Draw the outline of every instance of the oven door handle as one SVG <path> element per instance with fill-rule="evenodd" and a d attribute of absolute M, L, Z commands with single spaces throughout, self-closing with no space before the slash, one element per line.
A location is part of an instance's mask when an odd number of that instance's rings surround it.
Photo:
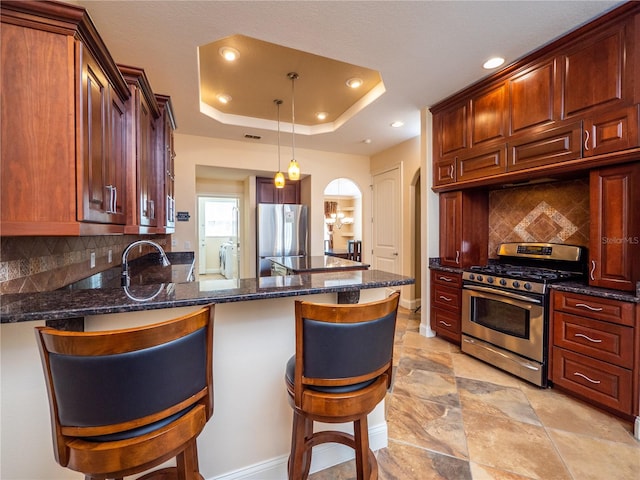
<path fill-rule="evenodd" d="M 477 291 L 503 296 L 509 298 L 528 302 L 538 304 L 542 304 L 542 301 L 538 299 L 505 291 L 499 290 L 493 288 L 480 286 L 470 285 L 465 285 L 462 289 Z"/>

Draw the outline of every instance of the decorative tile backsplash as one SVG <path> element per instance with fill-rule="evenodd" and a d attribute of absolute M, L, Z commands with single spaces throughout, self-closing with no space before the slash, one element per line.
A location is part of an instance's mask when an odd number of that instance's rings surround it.
<path fill-rule="evenodd" d="M 131 243 L 139 239 L 151 238 L 132 235 L 119 236 L 59 237 L 0 237 L 0 294 L 37 292 L 54 290 L 89 276 L 119 265 L 123 251 Z M 170 250 L 170 235 L 160 235 L 151 237 L 166 250 Z M 155 251 L 152 247 L 143 246 L 141 253 L 136 249 L 131 252 L 130 259 Z M 91 252 L 95 252 L 96 268 L 90 268 Z M 109 250 L 111 250 L 112 263 L 109 263 Z"/>
<path fill-rule="evenodd" d="M 585 178 L 575 180 L 524 186 L 491 191 L 489 195 L 489 258 L 496 258 L 497 245 L 504 242 L 544 242 L 570 244 L 588 247 L 590 218 L 589 203 L 589 179 Z"/>

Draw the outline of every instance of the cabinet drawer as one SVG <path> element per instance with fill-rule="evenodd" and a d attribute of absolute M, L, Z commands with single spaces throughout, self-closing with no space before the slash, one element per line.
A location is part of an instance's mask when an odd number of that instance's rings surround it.
<path fill-rule="evenodd" d="M 445 337 L 460 344 L 461 338 L 461 327 L 460 314 L 450 310 L 442 310 L 438 308 L 432 308 L 431 311 L 431 321 L 430 319 L 432 329 L 436 331 L 437 335 Z"/>
<path fill-rule="evenodd" d="M 437 284 L 444 286 L 455 287 L 461 287 L 462 281 L 461 274 L 452 273 L 434 270 L 432 273 L 432 281 L 434 285 Z"/>
<path fill-rule="evenodd" d="M 632 371 L 556 347 L 553 348 L 553 364 L 552 381 L 557 385 L 567 389 L 587 399 L 626 414 L 631 414 L 632 406 Z"/>
<path fill-rule="evenodd" d="M 554 327 L 553 336 L 553 346 L 558 346 L 627 368 L 632 368 L 633 362 L 633 328 L 586 318 L 555 311 L 553 321 Z"/>
<path fill-rule="evenodd" d="M 634 326 L 634 304 L 620 301 L 566 292 L 553 291 L 553 306 L 554 310 L 561 310 L 565 312 L 600 320 L 616 323 L 623 325 Z"/>
<path fill-rule="evenodd" d="M 443 308 L 447 310 L 454 310 L 459 313 L 461 305 L 461 290 L 459 289 L 434 284 L 432 287 L 432 306 L 439 308 Z"/>

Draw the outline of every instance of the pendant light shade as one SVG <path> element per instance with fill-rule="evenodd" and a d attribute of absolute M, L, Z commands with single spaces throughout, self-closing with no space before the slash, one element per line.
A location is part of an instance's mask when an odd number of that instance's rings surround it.
<path fill-rule="evenodd" d="M 292 72 L 287 75 L 291 79 L 292 85 L 292 158 L 289 164 L 288 171 L 288 178 L 293 181 L 300 180 L 300 168 L 299 164 L 295 158 L 295 89 L 295 80 L 299 78 L 298 73 Z"/>
<path fill-rule="evenodd" d="M 279 189 L 284 188 L 285 184 L 285 179 L 284 175 L 280 170 L 280 106 L 284 101 L 277 99 L 273 101 L 277 106 L 277 144 L 278 166 L 278 170 L 274 178 L 274 183 L 275 187 Z"/>

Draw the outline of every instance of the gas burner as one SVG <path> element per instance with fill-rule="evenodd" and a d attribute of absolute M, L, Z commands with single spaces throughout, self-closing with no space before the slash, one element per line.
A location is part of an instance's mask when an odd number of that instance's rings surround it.
<path fill-rule="evenodd" d="M 478 265 L 470 267 L 463 275 L 463 281 L 482 284 L 495 288 L 499 288 L 539 293 L 546 293 L 548 284 L 574 279 L 578 280 L 584 278 L 584 250 L 580 247 L 571 247 L 563 245 L 545 244 L 502 244 L 499 249 L 500 254 L 498 259 L 487 265 Z"/>

